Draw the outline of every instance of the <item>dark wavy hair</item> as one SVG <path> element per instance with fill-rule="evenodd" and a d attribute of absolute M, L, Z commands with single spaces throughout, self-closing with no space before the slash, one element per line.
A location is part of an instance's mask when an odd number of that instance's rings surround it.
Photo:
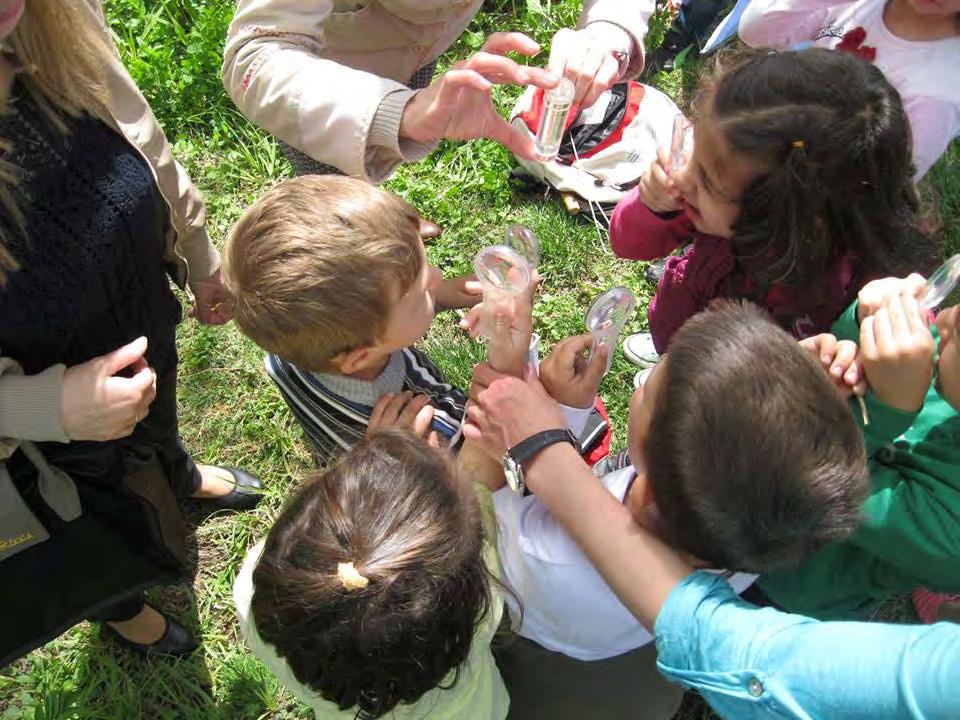
<path fill-rule="evenodd" d="M 759 572 L 795 563 L 829 542 L 845 538 L 857 527 L 870 484 L 864 442 L 853 416 L 820 365 L 787 333 L 775 325 L 764 310 L 752 304 L 721 300 L 687 321 L 672 341 L 644 446 L 644 466 L 657 510 L 657 531 L 666 541 L 719 568 Z"/>
<path fill-rule="evenodd" d="M 764 168 L 738 199 L 742 210 L 732 229 L 731 243 L 737 256 L 750 262 L 751 275 L 762 288 L 777 281 L 799 289 L 816 280 L 836 258 L 850 252 L 860 260 L 862 278 L 928 272 L 936 267 L 941 256 L 941 245 L 921 220 L 919 199 L 913 180 L 911 129 L 899 95 L 875 66 L 853 55 L 814 47 L 800 52 L 740 51 L 721 57 L 713 76 L 705 81 L 694 104 L 696 121 L 714 123 L 733 151 Z"/>
<path fill-rule="evenodd" d="M 468 483 L 457 480 L 449 460 L 415 436 L 401 431 L 382 431 L 362 441 L 331 468 L 315 476 L 292 500 L 271 530 L 253 576 L 252 612 L 258 634 L 284 658 L 299 681 L 342 709 L 357 708 L 357 718 L 379 718 L 401 703 L 414 703 L 431 688 L 454 685 L 469 652 L 476 627 L 490 609 L 492 579 L 483 558 L 484 536 L 479 508 Z M 338 576 L 338 564 L 350 562 L 370 582 L 364 589 L 346 590 Z"/>

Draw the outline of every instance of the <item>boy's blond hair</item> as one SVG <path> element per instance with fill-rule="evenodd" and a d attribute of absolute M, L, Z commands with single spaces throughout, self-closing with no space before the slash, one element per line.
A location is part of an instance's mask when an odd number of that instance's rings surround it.
<path fill-rule="evenodd" d="M 412 207 L 397 196 L 359 180 L 337 176 L 304 176 L 281 182 L 248 208 L 231 232 L 224 258 L 225 281 L 235 300 L 234 319 L 240 330 L 264 349 L 308 371 L 330 371 L 330 360 L 341 352 L 375 343 L 384 331 L 393 305 L 420 274 L 424 260 L 419 235 L 419 215 Z"/>

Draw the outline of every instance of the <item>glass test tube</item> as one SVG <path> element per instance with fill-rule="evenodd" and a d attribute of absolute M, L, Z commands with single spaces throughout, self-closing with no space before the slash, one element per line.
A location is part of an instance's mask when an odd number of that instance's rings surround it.
<path fill-rule="evenodd" d="M 575 88 L 572 82 L 567 78 L 561 78 L 559 84 L 554 88 L 545 92 L 538 131 L 534 141 L 534 151 L 536 159 L 541 162 L 551 162 L 557 157 L 566 123 L 566 119 L 575 94 Z"/>
<path fill-rule="evenodd" d="M 491 339 L 494 319 L 501 314 L 510 317 L 514 314 L 516 297 L 528 288 L 531 277 L 531 270 L 526 260 L 513 249 L 502 245 L 494 245 L 482 248 L 475 257 L 474 268 L 483 290 L 483 308 L 480 320 L 479 331 L 481 336 L 487 339 Z"/>

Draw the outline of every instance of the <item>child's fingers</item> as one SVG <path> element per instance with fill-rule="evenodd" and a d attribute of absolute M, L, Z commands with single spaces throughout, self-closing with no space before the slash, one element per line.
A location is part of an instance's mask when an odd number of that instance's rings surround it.
<path fill-rule="evenodd" d="M 427 438 L 427 444 L 432 447 L 439 449 L 440 447 L 440 442 L 438 433 L 435 431 L 431 431 Z"/>
<path fill-rule="evenodd" d="M 868 388 L 868 385 L 865 379 L 862 379 L 851 387 L 854 394 L 861 397 L 865 396 Z"/>
<path fill-rule="evenodd" d="M 858 350 L 857 344 L 847 341 L 836 343 L 833 361 L 830 366 L 830 375 L 838 379 L 842 378 L 848 384 L 852 384 L 856 382 L 856 378 L 857 372 L 854 363 Z M 848 376 L 852 370 L 854 379 L 852 383 L 848 381 Z"/>
<path fill-rule="evenodd" d="M 373 409 L 368 424 L 369 427 L 374 428 L 378 427 L 382 421 L 385 410 L 388 405 L 394 398 L 394 393 L 387 392 L 383 394 L 378 400 Z"/>
<path fill-rule="evenodd" d="M 917 273 L 912 273 L 905 279 L 902 292 L 918 300 L 926 290 L 926 279 L 921 275 Z"/>
<path fill-rule="evenodd" d="M 817 354 L 818 358 L 825 368 L 829 368 L 835 361 L 838 344 L 836 337 L 829 333 L 825 333 L 816 336 Z"/>
<path fill-rule="evenodd" d="M 904 338 L 910 335 L 911 329 L 904 308 L 902 294 L 897 294 L 887 298 L 883 307 L 889 315 L 891 328 L 895 338 Z"/>
<path fill-rule="evenodd" d="M 911 334 L 922 335 L 929 334 L 929 328 L 926 317 L 927 311 L 921 307 L 915 295 L 911 294 L 905 294 L 902 299 L 902 303 L 906 320 Z M 906 293 L 910 293 L 909 289 L 907 289 Z"/>
<path fill-rule="evenodd" d="M 860 327 L 860 348 L 866 358 L 873 359 L 877 358 L 877 347 L 874 332 L 875 315 L 869 315 L 862 320 Z"/>
<path fill-rule="evenodd" d="M 426 404 L 420 407 L 413 420 L 412 426 L 412 430 L 417 436 L 426 437 L 430 430 L 431 424 L 434 414 L 434 409 L 430 404 Z"/>
<path fill-rule="evenodd" d="M 891 323 L 890 314 L 886 307 L 881 307 L 873 316 L 873 337 L 877 353 L 882 356 L 889 356 L 894 354 L 896 347 L 894 331 Z"/>
<path fill-rule="evenodd" d="M 606 364 L 610 349 L 605 345 L 602 344 L 597 346 L 596 350 L 591 358 L 583 375 L 583 381 L 589 386 L 598 388 L 606 370 Z"/>
<path fill-rule="evenodd" d="M 412 396 L 411 391 L 406 391 L 395 395 L 386 406 L 382 418 L 382 424 L 387 425 L 396 425 L 399 417 L 403 409 L 407 404 Z"/>
<path fill-rule="evenodd" d="M 656 156 L 657 158 L 657 162 L 660 166 L 660 167 L 665 169 L 670 167 L 671 157 L 670 159 L 671 152 L 670 148 L 661 147 L 657 148 Z"/>
<path fill-rule="evenodd" d="M 421 410 L 426 406 L 430 399 L 428 395 L 419 395 L 410 398 L 401 411 L 396 423 L 402 427 L 409 427 L 419 434 L 415 429 L 416 421 Z M 431 412 L 431 420 L 432 418 L 432 410 Z"/>

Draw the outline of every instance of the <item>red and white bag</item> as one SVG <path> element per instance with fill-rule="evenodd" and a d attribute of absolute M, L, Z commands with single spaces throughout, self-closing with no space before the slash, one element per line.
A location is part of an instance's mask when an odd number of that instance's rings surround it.
<path fill-rule="evenodd" d="M 518 163 L 532 176 L 567 197 L 575 196 L 581 209 L 604 225 L 611 209 L 626 192 L 636 185 L 655 159 L 658 145 L 670 150 L 674 118 L 680 111 L 669 97 L 653 87 L 633 81 L 617 84 L 601 95 L 594 105 L 569 116 L 557 160 L 545 163 L 517 158 Z M 537 130 L 543 106 L 544 90 L 530 86 L 517 102 L 511 114 L 511 123 L 533 139 Z M 570 202 L 565 200 L 569 210 Z"/>

